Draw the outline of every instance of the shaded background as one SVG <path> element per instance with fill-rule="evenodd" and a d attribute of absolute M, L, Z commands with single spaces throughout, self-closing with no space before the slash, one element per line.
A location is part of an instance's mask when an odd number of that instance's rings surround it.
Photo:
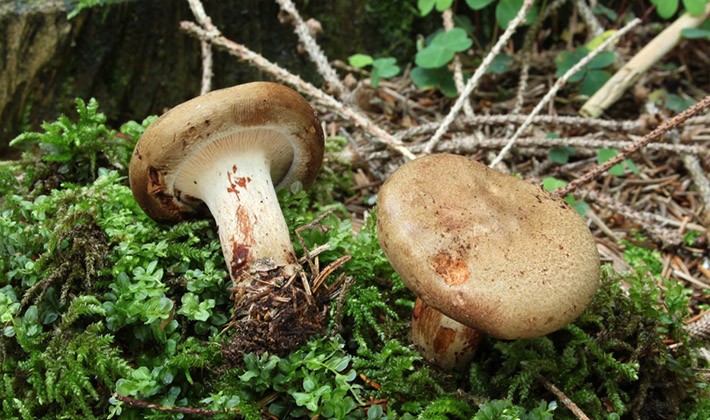
<path fill-rule="evenodd" d="M 113 126 L 132 119 L 140 120 L 197 95 L 200 87 L 201 61 L 199 42 L 179 30 L 179 21 L 194 20 L 186 0 L 138 0 L 116 1 L 83 11 L 72 20 L 66 18 L 77 2 L 64 0 L 0 0 L 0 158 L 7 157 L 7 143 L 21 132 L 40 129 L 41 122 L 55 119 L 61 113 L 71 113 L 74 108 L 73 99 L 95 97 Z M 346 59 L 356 52 L 412 58 L 417 33 L 426 22 L 416 15 L 415 2 L 408 0 L 361 0 L 305 1 L 295 2 L 304 19 L 314 18 L 320 21 L 324 30 L 318 39 L 329 59 Z M 204 0 L 206 11 L 225 36 L 243 44 L 316 84 L 322 83 L 307 57 L 297 52 L 297 39 L 290 24 L 281 24 L 278 19 L 279 6 L 274 2 L 263 0 Z M 215 50 L 213 89 L 268 77 L 224 52 Z M 433 28 L 440 24 L 436 18 L 430 21 Z"/>

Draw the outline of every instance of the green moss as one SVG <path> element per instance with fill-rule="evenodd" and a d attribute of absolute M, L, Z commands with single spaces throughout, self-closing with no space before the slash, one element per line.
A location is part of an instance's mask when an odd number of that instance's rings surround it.
<path fill-rule="evenodd" d="M 146 124 L 128 123 L 118 132 L 105 126 L 95 102 L 78 102 L 78 121 L 66 117 L 45 125 L 45 133 L 26 133 L 16 143 L 27 142 L 41 154 L 26 153 L 20 162 L 0 164 L 0 318 L 3 332 L 0 342 L 2 418 L 170 417 L 169 406 L 208 409 L 222 418 L 259 418 L 266 412 L 283 417 L 356 417 L 385 415 L 389 418 L 528 418 L 573 417 L 544 387 L 541 378 L 555 385 L 593 418 L 665 416 L 679 418 L 703 418 L 709 395 L 696 370 L 698 363 L 682 323 L 687 316 L 687 294 L 681 285 L 646 272 L 621 275 L 605 267 L 601 288 L 590 308 L 571 326 L 539 339 L 508 342 L 487 339 L 467 372 L 445 373 L 428 366 L 408 343 L 409 320 L 414 298 L 392 270 L 377 242 L 373 217 L 354 235 L 343 203 L 352 193 L 348 170 L 331 156 L 314 189 L 279 193 L 288 223 L 293 227 L 306 224 L 327 210 L 334 210 L 318 227 L 300 233 L 308 249 L 327 243 L 330 248 L 318 256 L 321 268 L 346 254 L 352 258 L 327 283 L 334 300 L 329 313 L 330 331 L 286 355 L 247 355 L 243 366 L 224 368 L 221 349 L 231 330 L 225 328 L 231 316 L 230 285 L 213 222 L 197 221 L 168 226 L 150 220 L 134 201 L 125 176 L 131 149 Z M 140 407 L 122 401 L 113 394 L 161 405 L 162 409 Z M 653 262 L 652 254 L 635 252 L 639 260 Z"/>

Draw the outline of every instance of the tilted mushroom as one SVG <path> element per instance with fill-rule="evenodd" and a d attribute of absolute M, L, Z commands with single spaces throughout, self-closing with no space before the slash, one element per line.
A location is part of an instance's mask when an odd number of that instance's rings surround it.
<path fill-rule="evenodd" d="M 211 92 L 178 105 L 161 116 L 146 129 L 135 147 L 130 166 L 130 184 L 136 200 L 150 217 L 161 222 L 174 222 L 204 214 L 205 205 L 216 221 L 223 252 L 232 280 L 240 291 L 242 282 L 249 283 L 250 271 L 255 266 L 276 270 L 286 278 L 295 272 L 296 260 L 288 229 L 274 189 L 288 187 L 297 181 L 308 187 L 313 182 L 322 162 L 324 147 L 323 133 L 314 111 L 302 96 L 291 89 L 277 83 L 255 82 Z"/>
<path fill-rule="evenodd" d="M 419 158 L 400 167 L 383 185 L 378 196 L 378 236 L 385 254 L 404 282 L 419 298 L 412 321 L 412 338 L 429 360 L 447 369 L 464 365 L 470 360 L 479 340 L 478 330 L 504 340 L 539 337 L 559 329 L 577 318 L 590 302 L 598 286 L 599 272 L 599 257 L 592 235 L 579 215 L 564 201 L 529 183 L 501 173 L 465 157 L 445 154 Z"/>

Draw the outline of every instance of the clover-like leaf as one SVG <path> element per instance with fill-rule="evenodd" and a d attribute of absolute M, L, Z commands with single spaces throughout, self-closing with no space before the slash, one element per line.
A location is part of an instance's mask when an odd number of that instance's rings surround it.
<path fill-rule="evenodd" d="M 434 37 L 429 45 L 417 53 L 415 57 L 415 63 L 420 67 L 428 69 L 441 67 L 447 65 L 457 52 L 465 51 L 472 46 L 472 41 L 463 29 L 459 28 L 455 28 L 446 32 L 441 32 Z"/>
<path fill-rule="evenodd" d="M 484 8 L 490 4 L 495 0 L 466 0 L 467 5 L 473 10 L 480 10 Z"/>
<path fill-rule="evenodd" d="M 650 2 L 656 6 L 656 10 L 659 16 L 664 19 L 668 19 L 672 17 L 677 12 L 679 4 L 677 0 L 652 0 Z"/>
<path fill-rule="evenodd" d="M 590 70 L 586 75 L 582 84 L 580 88 L 580 94 L 590 96 L 594 94 L 598 90 L 611 78 L 611 74 L 604 70 Z"/>
<path fill-rule="evenodd" d="M 371 82 L 373 87 L 377 88 L 381 79 L 393 77 L 399 74 L 400 68 L 396 63 L 396 59 L 391 57 L 386 57 L 375 59 L 372 63 Z"/>
<path fill-rule="evenodd" d="M 562 76 L 578 62 L 588 54 L 588 51 L 583 47 L 578 47 L 575 51 L 571 52 L 564 51 L 557 55 L 555 62 L 557 69 L 555 74 L 558 78 Z M 584 68 L 578 71 L 568 79 L 568 82 L 573 83 L 579 82 L 583 79 L 586 72 L 585 72 Z"/>
<path fill-rule="evenodd" d="M 499 53 L 494 59 L 489 67 L 486 71 L 487 74 L 502 74 L 509 70 L 510 66 L 513 62 L 513 58 L 507 54 L 503 53 Z"/>
<path fill-rule="evenodd" d="M 598 69 L 605 68 L 614 63 L 617 57 L 615 53 L 611 51 L 602 51 L 597 55 L 590 60 L 586 67 L 592 69 Z"/>
<path fill-rule="evenodd" d="M 501 28 L 507 28 L 509 23 L 519 12 L 523 5 L 523 0 L 500 0 L 496 8 L 496 19 Z M 536 19 L 537 13 L 537 9 L 534 5 L 526 15 L 525 24 L 531 24 Z"/>
<path fill-rule="evenodd" d="M 555 190 L 563 187 L 567 185 L 567 182 L 561 180 L 554 177 L 545 177 L 542 182 L 544 191 L 545 190 L 551 192 Z"/>
<path fill-rule="evenodd" d="M 348 58 L 349 64 L 354 67 L 358 68 L 362 68 L 367 66 L 373 63 L 373 59 L 370 55 L 362 54 L 354 54 Z"/>
<path fill-rule="evenodd" d="M 569 162 L 569 158 L 574 154 L 574 149 L 568 146 L 559 147 L 551 148 L 548 153 L 548 157 L 554 162 L 558 164 L 565 164 Z"/>
<path fill-rule="evenodd" d="M 457 96 L 457 92 L 453 76 L 445 67 L 431 69 L 427 69 L 419 67 L 415 67 L 411 72 L 410 76 L 413 83 L 419 88 L 425 90 L 439 88 L 446 96 L 453 97 Z"/>
<path fill-rule="evenodd" d="M 453 3 L 453 0 L 418 0 L 417 6 L 422 16 L 427 16 L 433 9 L 435 6 L 437 11 L 441 12 L 451 7 Z"/>
<path fill-rule="evenodd" d="M 706 0 L 682 0 L 683 3 L 688 13 L 693 16 L 701 16 L 705 9 Z"/>

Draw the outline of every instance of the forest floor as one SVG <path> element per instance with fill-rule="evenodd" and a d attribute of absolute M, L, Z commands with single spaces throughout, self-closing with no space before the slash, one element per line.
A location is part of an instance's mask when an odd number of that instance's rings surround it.
<path fill-rule="evenodd" d="M 335 412 L 380 419 L 388 409 L 398 418 L 472 418 L 474 408 L 505 398 L 533 410 L 540 401 L 561 401 L 560 418 L 585 418 L 572 399 L 596 418 L 630 414 L 637 418 L 669 418 L 707 404 L 708 357 L 702 341 L 709 337 L 710 303 L 710 152 L 710 115 L 700 112 L 564 196 L 583 216 L 592 233 L 605 269 L 598 298 L 576 323 L 546 337 L 519 341 L 487 340 L 469 371 L 448 373 L 429 367 L 407 341 L 413 299 L 382 255 L 370 220 L 382 182 L 409 160 L 431 153 L 456 153 L 490 165 L 514 135 L 518 143 L 493 167 L 551 191 L 568 186 L 710 94 L 708 40 L 686 38 L 597 118 L 579 117 L 588 96 L 580 95 L 581 81 L 557 85 L 560 58 L 585 41 L 579 20 L 569 24 L 570 40 L 546 41 L 542 30 L 525 55 L 510 41 L 502 46 L 509 60 L 501 70 L 481 75 L 467 100 L 413 84 L 414 65 L 403 65 L 400 74 L 374 81 L 372 73 L 339 61 L 330 62 L 308 41 L 294 9 L 290 13 L 306 53 L 312 55 L 325 80 L 321 88 L 312 85 L 219 33 L 196 0 L 190 0 L 197 23 L 183 22 L 182 30 L 202 41 L 205 66 L 209 71 L 210 48 L 222 49 L 303 93 L 316 111 L 326 133 L 326 157 L 320 177 L 329 184 L 285 198 L 284 216 L 315 232 L 302 233 L 322 254 L 307 258 L 312 274 L 340 270 L 325 282 L 332 309 L 322 310 L 329 335 L 313 338 L 290 354 L 238 354 L 244 366 L 226 366 L 231 301 L 215 227 L 211 222 L 188 222 L 169 227 L 150 220 L 139 208 L 128 189 L 127 170 L 133 144 L 146 127 L 133 121 L 117 132 L 105 128 L 96 103 L 77 101 L 82 129 L 65 131 L 78 137 L 85 132 L 115 143 L 104 149 L 98 139 L 89 139 L 91 150 L 78 152 L 47 133 L 27 136 L 53 158 L 41 164 L 27 153 L 20 162 L 0 165 L 0 208 L 0 231 L 12 246 L 0 245 L 7 284 L 0 291 L 6 309 L 0 357 L 4 368 L 0 395 L 5 415 L 29 418 L 38 413 L 104 416 L 110 413 L 202 414 L 259 418 L 336 417 Z M 603 67 L 611 75 L 661 32 L 661 26 L 641 24 L 612 45 L 617 57 Z M 469 48 L 446 68 L 474 74 L 487 55 Z M 437 133 L 459 102 L 464 104 L 448 127 Z M 32 168 L 33 158 L 40 168 L 18 176 L 17 169 Z M 665 313 L 684 313 L 685 319 L 663 319 Z M 81 159 L 59 159 L 64 148 Z M 210 90 L 210 72 L 206 70 L 202 88 Z M 556 408 L 542 404 L 540 419 Z M 313 208 L 336 212 L 312 215 Z M 54 126 L 72 127 L 67 118 Z M 681 311 L 670 298 L 688 305 Z M 71 365 L 56 361 L 71 356 Z"/>

